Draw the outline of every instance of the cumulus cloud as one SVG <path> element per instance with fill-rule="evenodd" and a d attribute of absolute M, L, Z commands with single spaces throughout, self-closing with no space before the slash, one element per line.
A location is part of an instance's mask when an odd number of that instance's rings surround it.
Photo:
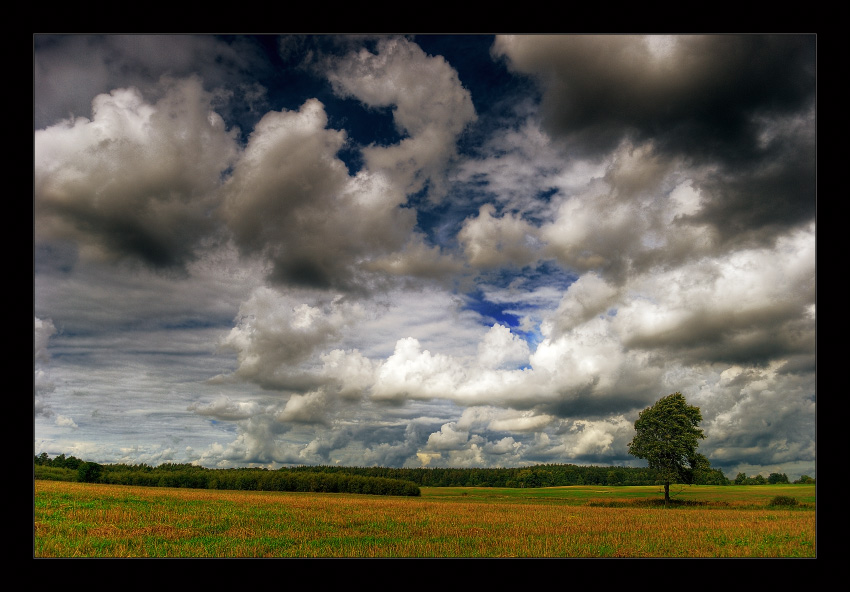
<path fill-rule="evenodd" d="M 234 91 L 239 88 L 239 75 L 250 69 L 262 71 L 266 66 L 256 46 L 240 38 L 224 38 L 200 35 L 63 35 L 34 35 L 34 93 L 39 97 L 34 106 L 34 123 L 37 129 L 54 124 L 57 113 L 62 117 L 84 115 L 88 113 L 93 95 L 109 92 L 118 87 L 133 87 L 146 89 L 162 75 L 183 78 L 196 75 L 217 88 L 232 87 Z"/>
<path fill-rule="evenodd" d="M 573 457 L 586 458 L 604 454 L 611 451 L 611 446 L 615 439 L 616 430 L 626 427 L 631 437 L 631 425 L 621 419 L 618 423 L 582 421 L 575 422 L 570 426 L 571 437 L 564 438 L 569 449 L 569 455 Z"/>
<path fill-rule="evenodd" d="M 357 350 L 325 349 L 342 339 L 343 329 L 358 316 L 365 323 L 364 309 L 337 300 L 320 307 L 295 303 L 270 290 L 259 291 L 243 308 L 240 326 L 233 330 L 225 343 L 239 352 L 240 367 L 233 375 L 272 388 L 314 385 L 334 386 L 336 394 L 355 400 L 364 395 L 377 402 L 398 402 L 448 400 L 465 405 L 486 403 L 521 410 L 535 408 L 544 416 L 571 417 L 581 413 L 599 417 L 612 412 L 629 413 L 652 402 L 665 387 L 666 375 L 674 364 L 709 364 L 720 361 L 736 361 L 737 350 L 764 357 L 746 361 L 760 363 L 810 351 L 812 343 L 800 331 L 799 313 L 812 303 L 812 292 L 804 288 L 812 280 L 813 258 L 792 243 L 779 253 L 756 251 L 731 257 L 729 266 L 698 264 L 662 275 L 639 277 L 623 289 L 589 273 L 571 285 L 550 317 L 541 327 L 542 339 L 534 350 L 506 326 L 495 324 L 480 339 L 475 359 L 424 349 L 418 339 L 410 337 L 397 340 L 393 353 L 384 359 L 368 358 Z M 310 401 L 314 410 L 327 394 L 325 390 L 290 400 L 294 417 L 314 417 L 295 413 Z M 312 368 L 297 375 L 290 370 L 312 358 Z M 782 260 L 781 266 L 758 264 L 758 256 Z M 758 307 L 747 313 L 747 302 L 760 303 L 773 302 L 772 308 Z M 777 330 L 765 330 L 762 323 L 775 317 Z M 706 327 L 721 327 L 710 334 L 698 331 L 697 322 Z M 766 340 L 762 353 L 750 348 L 761 338 Z M 785 323 L 789 332 L 787 340 L 776 339 Z M 813 337 L 813 317 L 808 334 Z"/>
<path fill-rule="evenodd" d="M 547 412 L 562 417 L 586 416 L 593 419 L 613 413 L 624 413 L 656 398 L 663 371 L 646 352 L 625 350 L 606 317 L 596 317 L 556 338 L 547 336 L 548 329 L 544 328 L 544 338 L 530 358 L 531 366 L 535 373 L 546 380 L 546 389 L 538 397 Z"/>
<path fill-rule="evenodd" d="M 523 339 L 511 332 L 509 328 L 502 325 L 496 324 L 488 331 L 483 340 L 478 346 L 478 361 L 485 368 L 496 368 L 527 363 L 530 352 L 528 345 Z"/>
<path fill-rule="evenodd" d="M 589 273 L 582 276 L 569 286 L 551 320 L 552 337 L 559 337 L 571 329 L 582 325 L 598 315 L 604 315 L 619 302 L 620 292 L 617 287 L 610 284 L 594 273 Z"/>
<path fill-rule="evenodd" d="M 55 419 L 55 425 L 59 427 L 76 429 L 78 426 L 75 421 L 71 418 L 63 415 L 57 415 Z"/>
<path fill-rule="evenodd" d="M 549 133 L 568 142 L 572 150 L 600 159 L 624 143 L 639 147 L 649 144 L 664 158 L 675 157 L 712 171 L 702 183 L 707 203 L 699 221 L 712 225 L 725 239 L 771 241 L 780 230 L 806 223 L 814 217 L 815 167 L 814 119 L 815 83 L 815 37 L 810 35 L 692 35 L 671 37 L 624 35 L 560 35 L 552 36 L 498 36 L 493 46 L 494 55 L 505 59 L 511 69 L 536 77 L 543 89 L 543 119 Z"/>
<path fill-rule="evenodd" d="M 34 391 L 33 411 L 35 416 L 40 416 L 49 417 L 53 415 L 53 411 L 49 404 L 47 397 L 55 390 L 55 384 L 48 374 L 43 370 L 37 369 L 34 373 L 34 379 L 33 383 Z"/>
<path fill-rule="evenodd" d="M 282 422 L 309 423 L 324 423 L 328 402 L 328 398 L 325 392 L 321 390 L 317 390 L 302 395 L 296 394 L 292 395 L 281 412 L 277 414 L 276 419 Z"/>
<path fill-rule="evenodd" d="M 428 350 L 423 350 L 417 338 L 407 337 L 399 340 L 392 355 L 381 364 L 375 384 L 372 388 L 372 395 L 374 399 L 415 398 L 453 397 L 464 373 L 463 368 L 455 361 L 443 354 L 433 354 Z"/>
<path fill-rule="evenodd" d="M 292 463 L 297 462 L 298 452 L 280 442 L 280 438 L 286 431 L 286 427 L 276 421 L 271 414 L 262 414 L 239 422 L 239 431 L 235 439 L 225 446 L 216 442 L 198 455 L 198 462 L 206 466 L 211 465 L 218 467 L 269 465 L 273 463 Z"/>
<path fill-rule="evenodd" d="M 450 423 L 442 426 L 439 432 L 435 432 L 430 435 L 427 444 L 427 449 L 438 452 L 441 451 L 454 450 L 466 448 L 469 441 L 469 432 L 462 430 L 458 430 L 455 423 Z"/>
<path fill-rule="evenodd" d="M 34 132 L 34 192 L 37 241 L 68 240 L 76 241 L 84 252 L 101 258 L 137 260 L 151 267 L 183 271 L 188 263 L 196 258 L 195 250 L 213 229 L 210 213 L 216 208 L 220 174 L 230 165 L 236 154 L 235 137 L 212 107 L 212 97 L 197 78 L 163 81 L 157 102 L 148 102 L 136 88 L 117 89 L 97 96 L 92 103 L 92 118 L 76 117 Z"/>
<path fill-rule="evenodd" d="M 42 362 L 47 362 L 50 357 L 47 348 L 48 339 L 53 336 L 57 331 L 52 319 L 40 319 L 34 316 L 34 359 L 37 363 Z"/>
<path fill-rule="evenodd" d="M 407 193 L 415 193 L 428 186 L 429 195 L 439 199 L 444 194 L 444 168 L 456 153 L 455 143 L 458 136 L 476 116 L 469 92 L 463 88 L 456 71 L 440 56 L 427 56 L 418 45 L 401 38 L 385 38 L 378 41 L 376 54 L 364 49 L 340 59 L 327 76 L 338 95 L 355 97 L 370 108 L 391 108 L 395 125 L 403 138 L 399 143 L 388 146 L 368 146 L 362 153 L 369 169 L 387 174 L 395 185 Z"/>
<path fill-rule="evenodd" d="M 811 36 L 759 35 L 693 35 L 669 37 L 625 35 L 544 35 L 538 36 L 498 36 L 493 47 L 493 54 L 507 59 L 510 68 L 538 77 L 544 85 L 544 113 L 550 129 L 556 134 L 579 138 L 582 146 L 602 152 L 614 148 L 628 134 L 639 140 L 649 137 L 662 141 L 665 150 L 689 152 L 695 156 L 730 159 L 746 157 L 758 149 L 751 118 L 767 113 L 781 115 L 798 110 L 813 99 L 815 37 Z"/>
<path fill-rule="evenodd" d="M 260 405 L 255 401 L 234 401 L 225 395 L 221 395 L 208 403 L 194 402 L 187 408 L 201 415 L 214 418 L 218 420 L 229 420 L 229 421 L 246 419 L 257 415 L 261 410 Z"/>
<path fill-rule="evenodd" d="M 480 209 L 478 217 L 467 219 L 457 238 L 464 247 L 466 256 L 470 265 L 479 269 L 498 267 L 504 265 L 514 265 L 522 267 L 535 261 L 539 257 L 540 241 L 537 237 L 537 229 L 518 216 L 508 213 L 499 218 L 494 217 L 495 209 L 492 204 L 484 204 Z"/>
<path fill-rule="evenodd" d="M 811 227 L 779 241 L 776 248 L 743 250 L 721 259 L 698 262 L 639 280 L 632 285 L 633 292 L 642 295 L 619 309 L 615 323 L 627 347 L 662 350 L 683 360 L 710 362 L 753 363 L 758 364 L 814 350 L 815 318 L 807 313 L 815 303 L 815 263 L 813 233 L 815 228 Z"/>
<path fill-rule="evenodd" d="M 218 380 L 236 379 L 247 380 L 268 389 L 303 389 L 317 380 L 309 372 L 299 369 L 299 365 L 312 359 L 320 353 L 322 348 L 338 339 L 343 328 L 356 320 L 362 313 L 361 307 L 338 298 L 313 306 L 269 288 L 258 288 L 240 308 L 238 323 L 222 341 L 221 347 L 237 352 L 239 366 L 231 376 L 219 376 Z"/>
<path fill-rule="evenodd" d="M 408 279 L 407 283 L 412 285 L 418 280 L 432 280 L 440 282 L 445 281 L 463 272 L 463 262 L 453 254 L 445 252 L 437 245 L 429 246 L 421 233 L 415 232 L 402 249 L 387 255 L 376 257 L 362 265 L 365 270 L 381 273 L 391 276 Z"/>
<path fill-rule="evenodd" d="M 362 171 L 353 178 L 337 155 L 346 140 L 344 132 L 327 129 L 327 116 L 321 103 L 314 99 L 306 102 L 299 110 L 269 113 L 257 124 L 224 189 L 226 198 L 223 215 L 242 253 L 264 256 L 271 264 L 270 279 L 277 284 L 352 290 L 364 286 L 356 271 L 372 258 L 385 257 L 403 247 L 416 222 L 413 211 L 398 208 L 405 198 L 382 174 Z"/>
<path fill-rule="evenodd" d="M 813 371 L 789 375 L 782 372 L 782 362 L 773 362 L 763 366 L 741 365 L 721 365 L 714 371 L 706 367 L 700 376 L 701 384 L 697 401 L 703 413 L 706 442 L 701 447 L 715 465 L 735 470 L 736 463 L 750 471 L 754 467 L 770 467 L 771 472 L 781 472 L 805 462 L 814 462 L 816 455 L 815 425 L 816 417 L 815 375 Z"/>
<path fill-rule="evenodd" d="M 490 408 L 491 412 L 489 415 L 486 425 L 487 429 L 496 432 L 529 433 L 533 433 L 544 429 L 553 423 L 556 419 L 552 416 L 528 411 L 518 411 L 507 409 Z M 515 449 L 518 444 L 510 437 L 511 447 Z"/>
<path fill-rule="evenodd" d="M 328 380 L 328 387 L 335 386 L 339 396 L 346 399 L 359 399 L 374 382 L 377 363 L 361 354 L 358 350 L 347 350 L 335 349 L 325 354 L 321 355 L 322 363 L 321 375 Z"/>

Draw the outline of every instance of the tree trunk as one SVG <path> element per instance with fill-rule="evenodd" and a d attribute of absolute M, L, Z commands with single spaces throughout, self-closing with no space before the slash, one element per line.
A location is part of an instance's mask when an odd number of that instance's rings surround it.
<path fill-rule="evenodd" d="M 670 482 L 669 481 L 665 481 L 665 490 L 664 488 L 665 496 L 665 505 L 667 505 L 668 504 L 670 500 L 669 491 Z"/>

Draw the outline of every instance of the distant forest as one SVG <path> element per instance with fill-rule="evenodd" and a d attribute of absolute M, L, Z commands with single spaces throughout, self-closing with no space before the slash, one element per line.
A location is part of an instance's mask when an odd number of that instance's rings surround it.
<path fill-rule="evenodd" d="M 168 463 L 152 467 L 147 465 L 105 464 L 83 461 L 72 456 L 59 455 L 52 460 L 43 453 L 35 457 L 34 472 L 35 479 L 142 486 L 229 490 L 349 493 L 402 496 L 420 496 L 419 486 L 410 481 L 353 474 L 322 472 L 295 472 L 288 469 L 274 470 L 255 468 L 225 469 L 210 469 L 189 464 L 178 464 Z"/>
<path fill-rule="evenodd" d="M 92 463 L 62 454 L 52 459 L 44 452 L 34 458 L 35 478 L 132 485 L 220 489 L 365 493 L 383 495 L 419 495 L 419 487 L 507 487 L 512 488 L 581 485 L 631 486 L 636 485 L 654 485 L 662 483 L 652 469 L 603 466 L 581 466 L 570 464 L 549 464 L 518 468 L 398 468 L 376 467 L 310 466 L 287 467 L 275 470 L 258 468 L 210 469 L 189 464 L 163 464 L 158 466 Z M 727 485 L 732 483 L 717 468 L 692 473 L 691 484 Z"/>
<path fill-rule="evenodd" d="M 512 488 L 581 485 L 631 486 L 638 485 L 654 485 L 663 483 L 654 470 L 647 468 L 600 466 L 581 466 L 570 464 L 546 464 L 519 468 L 394 468 L 372 467 L 302 466 L 286 469 L 296 473 L 339 473 L 407 480 L 424 487 L 507 487 Z M 715 485 L 727 485 L 731 483 L 720 470 L 711 469 L 694 473 L 690 484 Z"/>

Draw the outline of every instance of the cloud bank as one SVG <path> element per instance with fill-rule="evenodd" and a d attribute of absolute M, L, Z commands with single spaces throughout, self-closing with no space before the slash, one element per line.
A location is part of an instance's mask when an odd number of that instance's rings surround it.
<path fill-rule="evenodd" d="M 706 436 L 700 450 L 725 472 L 815 474 L 816 368 L 816 37 L 807 35 L 638 36 L 544 36 L 408 37 L 36 36 L 34 133 L 35 449 L 106 462 L 194 462 L 210 466 L 329 464 L 404 466 L 521 466 L 547 462 L 636 465 L 626 452 L 638 411 L 677 390 L 702 409 Z"/>

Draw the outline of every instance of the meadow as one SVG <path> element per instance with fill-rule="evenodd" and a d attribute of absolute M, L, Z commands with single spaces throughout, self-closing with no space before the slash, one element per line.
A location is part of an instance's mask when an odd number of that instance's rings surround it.
<path fill-rule="evenodd" d="M 674 503 L 667 507 L 657 504 L 661 492 L 658 486 L 613 487 L 583 486 L 517 489 L 499 488 L 423 487 L 421 497 L 398 497 L 344 494 L 228 491 L 92 484 L 34 480 L 34 557 L 299 557 L 394 557 L 417 558 L 440 557 L 816 557 L 816 485 L 684 486 L 673 488 Z M 796 499 L 796 505 L 770 505 L 777 496 Z"/>

